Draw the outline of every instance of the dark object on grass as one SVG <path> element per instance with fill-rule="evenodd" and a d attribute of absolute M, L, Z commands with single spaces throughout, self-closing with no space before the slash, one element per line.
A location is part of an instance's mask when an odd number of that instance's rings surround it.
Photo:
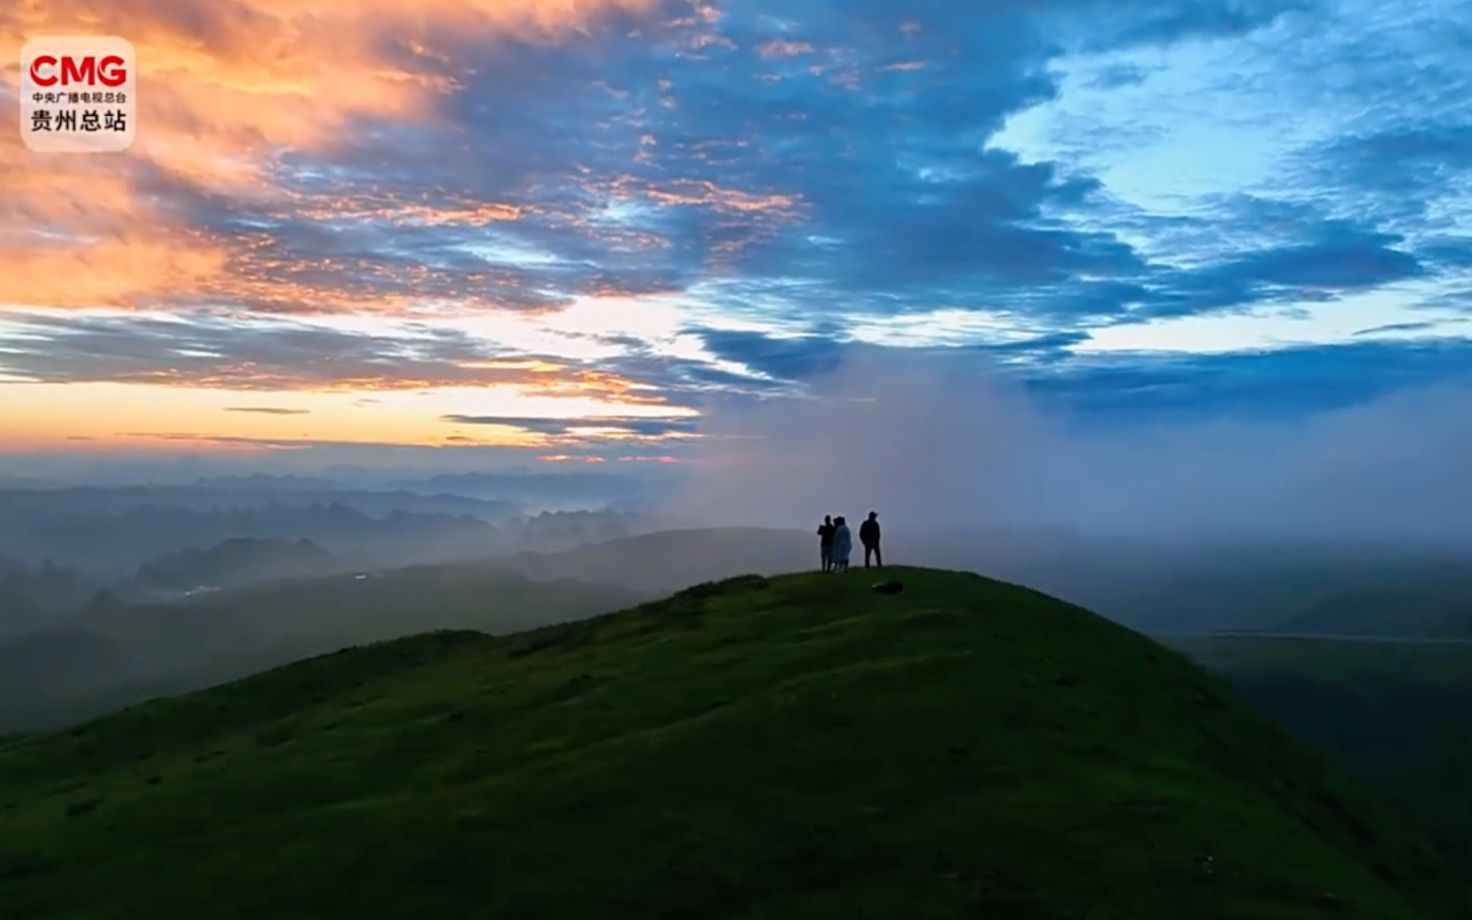
<path fill-rule="evenodd" d="M 894 581 L 884 582 L 874 584 L 872 590 L 876 593 L 888 595 L 896 595 L 900 593 L 904 590 L 904 586 L 902 582 Z"/>
<path fill-rule="evenodd" d="M 92 798 L 73 803 L 67 807 L 66 813 L 68 817 L 76 817 L 86 815 L 96 810 L 102 800 L 95 798 Z"/>

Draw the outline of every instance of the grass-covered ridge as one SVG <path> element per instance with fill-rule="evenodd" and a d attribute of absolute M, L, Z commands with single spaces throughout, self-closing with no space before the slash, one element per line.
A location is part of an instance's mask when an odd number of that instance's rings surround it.
<path fill-rule="evenodd" d="M 0 745 L 0 900 L 8 917 L 463 917 L 1405 917 L 1459 916 L 1441 859 L 1420 837 L 1343 787 L 1274 730 L 1241 713 L 1202 671 L 1146 639 L 1040 594 L 971 576 L 909 569 L 886 572 L 907 585 L 899 597 L 873 594 L 864 575 L 737 579 L 593 621 L 497 639 L 462 633 L 427 636 L 323 657 L 212 691 L 142 707 L 63 735 Z"/>

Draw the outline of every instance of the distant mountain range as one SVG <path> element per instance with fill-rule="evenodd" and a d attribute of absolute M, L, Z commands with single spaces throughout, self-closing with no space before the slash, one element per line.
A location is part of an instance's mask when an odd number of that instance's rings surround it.
<path fill-rule="evenodd" d="M 162 556 L 192 549 L 202 550 L 228 540 L 288 541 L 309 540 L 335 555 L 397 565 L 481 558 L 524 550 L 561 550 L 584 543 L 612 539 L 650 529 L 648 524 L 633 514 L 611 512 L 562 512 L 522 515 L 513 504 L 444 494 L 426 495 L 409 492 L 321 492 L 313 484 L 269 481 L 270 491 L 262 491 L 258 479 L 250 478 L 192 487 L 146 488 L 80 488 L 49 490 L 0 490 L 0 550 L 35 565 L 50 559 L 79 569 L 101 581 L 117 581 Z"/>
<path fill-rule="evenodd" d="M 192 486 L 91 487 L 0 489 L 0 514 L 24 514 L 42 511 L 57 513 L 124 513 L 141 508 L 169 508 L 208 511 L 275 506 L 292 508 L 343 505 L 377 517 L 394 511 L 427 514 L 472 515 L 493 524 L 514 518 L 523 510 L 518 502 L 489 500 L 447 493 L 431 494 L 407 490 L 387 491 L 351 490 L 307 480 L 273 477 L 239 477 L 227 479 L 204 480 Z"/>
<path fill-rule="evenodd" d="M 136 587 L 146 590 L 188 589 L 203 586 L 221 589 L 280 579 L 305 577 L 328 574 L 345 566 L 345 562 L 309 540 L 288 541 L 235 538 L 205 550 L 191 549 L 166 555 L 141 567 L 133 582 Z"/>
<path fill-rule="evenodd" d="M 528 506 L 550 510 L 570 510 L 582 508 L 626 508 L 640 505 L 659 489 L 668 489 L 668 477 L 655 482 L 633 473 L 605 473 L 580 470 L 575 472 L 554 472 L 516 471 L 438 475 L 425 478 L 402 478 L 391 483 L 391 487 L 422 492 L 442 492 L 494 500 L 514 500 Z"/>
<path fill-rule="evenodd" d="M 586 545 L 559 552 L 527 552 L 480 562 L 411 567 L 373 566 L 332 554 L 311 541 L 229 540 L 207 549 L 170 554 L 143 566 L 135 577 L 99 595 L 76 613 L 29 621 L 14 642 L 0 645 L 0 669 L 9 660 L 44 660 L 49 663 L 27 689 L 14 677 L 9 707 L 0 707 L 0 732 L 8 710 L 12 728 L 55 722 L 104 711 L 163 692 L 179 692 L 350 645 L 436 629 L 467 628 L 500 633 L 591 616 L 695 583 L 749 573 L 776 574 L 808 567 L 808 536 L 794 531 L 713 529 L 664 532 Z M 568 527 L 581 521 L 580 515 L 551 515 L 545 520 Z"/>
<path fill-rule="evenodd" d="M 1425 639 L 1472 639 L 1472 565 L 1437 565 L 1405 570 L 1393 580 L 1359 587 L 1352 586 L 1326 592 L 1307 606 L 1305 613 L 1283 624 L 1281 631 L 1294 633 L 1394 637 Z"/>
<path fill-rule="evenodd" d="M 107 712 L 162 694 L 186 692 L 311 656 L 365 643 L 441 629 L 472 629 L 498 634 L 593 616 L 644 599 L 643 594 L 614 586 L 588 584 L 567 579 L 539 582 L 494 565 L 432 566 L 283 581 L 158 603 L 132 602 L 105 596 L 78 616 L 53 620 L 48 628 L 0 640 L 0 732 L 56 725 Z"/>

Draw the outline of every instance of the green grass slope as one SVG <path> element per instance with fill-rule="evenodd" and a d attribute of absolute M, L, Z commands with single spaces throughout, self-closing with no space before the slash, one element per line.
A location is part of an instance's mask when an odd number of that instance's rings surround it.
<path fill-rule="evenodd" d="M 1439 856 L 1413 832 L 1358 799 L 1272 728 L 1238 711 L 1202 671 L 1146 639 L 1040 594 L 967 575 L 892 569 L 907 585 L 899 597 L 873 594 L 865 574 L 738 579 L 595 620 L 503 638 L 444 633 L 339 653 L 192 696 L 148 705 L 70 732 L 0 748 L 0 903 L 4 917 L 887 917 L 1447 917 L 1463 915 Z"/>

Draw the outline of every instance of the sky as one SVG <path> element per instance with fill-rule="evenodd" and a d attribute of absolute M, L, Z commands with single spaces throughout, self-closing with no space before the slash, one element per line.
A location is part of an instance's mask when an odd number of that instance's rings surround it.
<path fill-rule="evenodd" d="M 0 459 L 130 456 L 310 457 L 468 469 L 504 464 L 665 466 L 699 462 L 765 436 L 728 423 L 786 405 L 810 412 L 866 399 L 864 367 L 943 368 L 945 387 L 921 389 L 926 404 L 963 404 L 1001 387 L 1038 417 L 1083 433 L 1269 424 L 1276 431 L 1322 430 L 1350 414 L 1442 394 L 1421 426 L 1467 420 L 1472 345 L 1472 1 L 1295 0 L 892 2 L 884 0 L 192 0 L 20 0 L 0 7 L 0 127 L 16 124 L 19 47 L 36 35 L 118 34 L 134 44 L 139 62 L 137 139 L 124 154 L 35 154 L 7 126 L 0 137 Z"/>

